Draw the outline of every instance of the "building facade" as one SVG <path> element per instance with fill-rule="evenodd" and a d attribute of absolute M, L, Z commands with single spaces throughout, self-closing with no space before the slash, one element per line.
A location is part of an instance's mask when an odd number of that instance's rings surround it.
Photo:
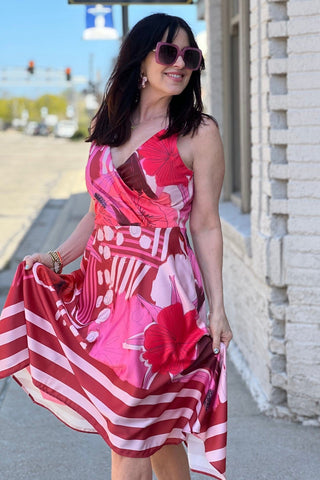
<path fill-rule="evenodd" d="M 208 92 L 207 107 L 219 122 L 225 147 L 226 173 L 220 208 L 224 238 L 224 276 L 225 306 L 235 335 L 230 350 L 230 357 L 241 372 L 262 410 L 279 417 L 287 417 L 312 425 L 320 425 L 320 0 L 198 0 L 198 17 L 206 19 L 207 39 L 207 66 Z"/>

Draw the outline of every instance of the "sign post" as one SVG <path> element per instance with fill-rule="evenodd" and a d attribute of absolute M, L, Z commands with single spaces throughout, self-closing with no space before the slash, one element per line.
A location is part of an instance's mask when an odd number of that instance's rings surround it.
<path fill-rule="evenodd" d="M 122 26 L 123 38 L 125 37 L 128 32 L 129 28 L 128 15 L 128 6 L 126 6 L 122 5 Z"/>
<path fill-rule="evenodd" d="M 101 9 L 103 5 L 107 5 L 111 7 L 113 5 L 122 5 L 122 16 L 123 38 L 128 32 L 128 6 L 133 5 L 160 4 L 159 5 L 167 4 L 180 5 L 189 5 L 193 3 L 193 0 L 121 0 L 85 0 L 68 0 L 68 3 L 78 5 L 82 4 L 85 5 L 95 5 L 99 4 Z"/>
<path fill-rule="evenodd" d="M 125 0 L 121 1 L 113 0 L 100 1 L 94 0 L 68 0 L 68 4 L 82 4 L 87 5 L 100 3 L 99 4 L 117 5 L 128 6 L 132 5 L 155 4 L 170 4 L 183 5 L 192 4 L 194 0 Z"/>

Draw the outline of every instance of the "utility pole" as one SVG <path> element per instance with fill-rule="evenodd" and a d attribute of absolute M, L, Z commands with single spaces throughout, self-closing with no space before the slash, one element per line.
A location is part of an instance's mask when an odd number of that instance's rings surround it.
<path fill-rule="evenodd" d="M 123 40 L 124 38 L 127 34 L 129 29 L 128 22 L 128 6 L 122 6 L 122 36 Z"/>

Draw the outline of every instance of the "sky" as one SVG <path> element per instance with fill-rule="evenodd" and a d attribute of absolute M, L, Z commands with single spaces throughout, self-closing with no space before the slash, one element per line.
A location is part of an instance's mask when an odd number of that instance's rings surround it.
<path fill-rule="evenodd" d="M 43 93 L 43 89 L 37 89 L 30 87 L 1 87 L 1 75 L 6 68 L 26 68 L 30 60 L 34 61 L 35 67 L 48 68 L 63 70 L 70 66 L 73 75 L 80 75 L 89 76 L 91 58 L 95 79 L 98 72 L 103 86 L 111 72 L 112 59 L 117 55 L 120 44 L 120 40 L 83 40 L 82 35 L 85 28 L 85 5 L 69 5 L 67 0 L 0 0 L 1 11 L 0 20 L 0 95 L 23 95 L 33 98 Z M 153 5 L 129 5 L 129 29 L 142 18 L 152 13 L 163 12 L 180 16 L 188 22 L 196 35 L 205 29 L 205 21 L 197 21 L 197 5 L 162 5 L 158 3 Z M 115 5 L 113 9 L 113 17 L 114 25 L 121 38 L 122 30 L 122 23 L 121 6 Z M 55 88 L 46 89 L 46 93 L 57 93 Z"/>

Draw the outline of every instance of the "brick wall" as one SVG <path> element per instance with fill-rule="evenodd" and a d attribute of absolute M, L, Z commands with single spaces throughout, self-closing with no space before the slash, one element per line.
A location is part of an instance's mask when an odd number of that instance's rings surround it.
<path fill-rule="evenodd" d="M 287 114 L 289 141 L 287 154 L 289 178 L 288 185 L 288 234 L 284 243 L 285 272 L 288 294 L 286 337 L 288 408 L 302 419 L 305 415 L 320 419 L 320 240 L 320 0 L 309 1 L 291 0 L 288 4 L 288 110 Z"/>
<path fill-rule="evenodd" d="M 226 308 L 234 331 L 234 341 L 229 354 L 239 368 L 260 405 L 274 415 L 295 418 L 310 424 L 319 424 L 320 414 L 320 170 L 320 0 L 250 0 L 250 66 L 252 166 L 250 215 L 242 215 L 229 201 L 221 204 L 221 213 L 224 236 L 224 283 Z M 214 45 L 210 58 L 209 72 L 211 85 L 210 112 L 223 119 L 223 52 L 221 22 L 222 0 L 205 0 L 209 48 Z"/>

